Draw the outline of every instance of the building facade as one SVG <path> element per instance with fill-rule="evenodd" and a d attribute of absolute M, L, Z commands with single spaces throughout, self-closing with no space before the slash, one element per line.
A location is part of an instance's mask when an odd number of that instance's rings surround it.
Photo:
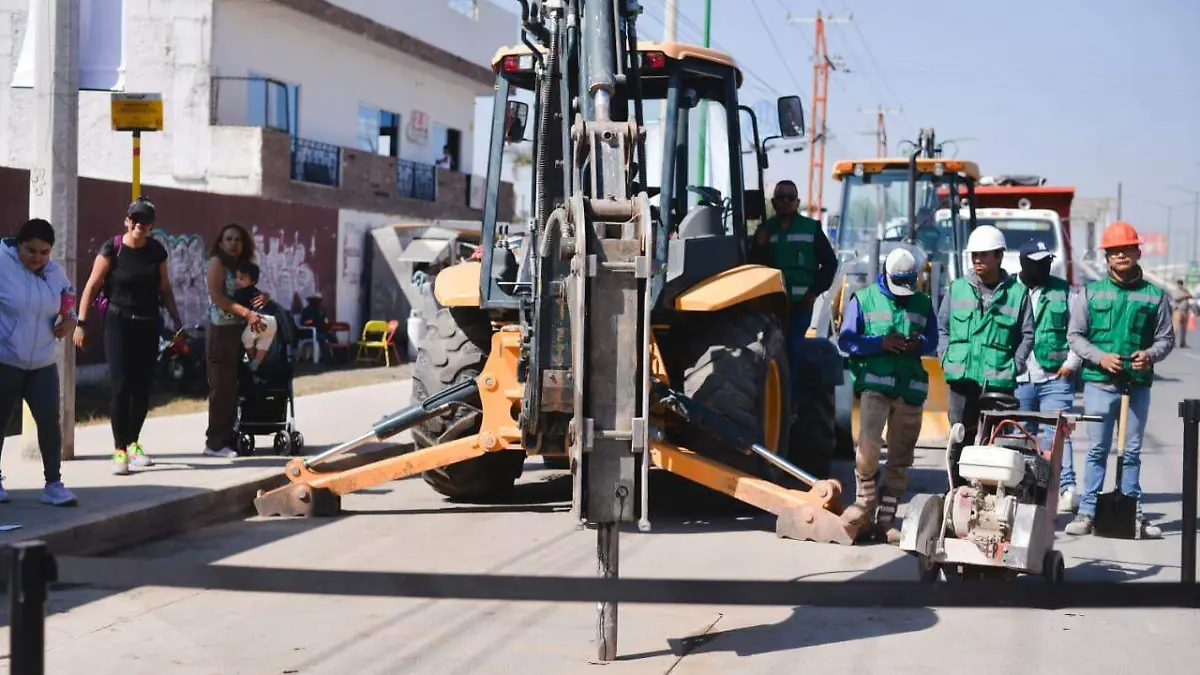
<path fill-rule="evenodd" d="M 263 222 L 246 222 L 276 262 L 264 287 L 299 297 L 321 290 L 337 317 L 358 332 L 362 323 L 361 254 L 367 230 L 399 222 L 479 219 L 478 189 L 472 209 L 471 183 L 483 181 L 487 166 L 474 166 L 474 144 L 487 144 L 488 127 L 475 127 L 475 108 L 493 92 L 495 77 L 489 63 L 498 47 L 519 41 L 519 15 L 489 0 L 124 0 L 125 92 L 161 94 L 164 106 L 164 131 L 142 135 L 141 178 L 145 195 L 202 211 L 177 215 L 160 208 L 161 228 L 172 241 L 188 242 L 198 253 L 180 256 L 176 281 L 190 278 L 217 221 L 198 227 L 196 221 L 241 213 Z M 30 0 L 0 0 L 0 166 L 19 171 L 32 165 L 32 90 L 9 87 L 20 57 L 30 10 Z M 109 92 L 80 92 L 79 173 L 81 179 L 127 184 L 132 180 L 131 134 L 112 131 Z M 80 193 L 80 220 L 98 224 L 79 229 L 80 274 L 85 274 L 93 248 L 106 238 L 99 224 L 107 217 L 118 228 L 123 205 L 111 197 L 94 204 L 95 195 L 119 195 L 120 189 L 89 189 Z M 502 186 L 501 217 L 512 212 L 512 184 Z M 213 206 L 177 195 L 176 191 L 211 193 Z M 244 202 L 219 201 L 232 197 L 262 199 L 263 209 Z M 297 210 L 290 205 L 320 206 L 323 212 Z M 5 216 L 27 211 L 10 204 Z"/>

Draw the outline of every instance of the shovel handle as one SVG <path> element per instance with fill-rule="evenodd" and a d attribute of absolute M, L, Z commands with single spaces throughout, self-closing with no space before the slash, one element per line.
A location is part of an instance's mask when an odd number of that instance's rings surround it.
<path fill-rule="evenodd" d="M 1126 445 L 1126 433 L 1128 416 L 1130 404 L 1130 396 L 1128 391 L 1122 392 L 1118 428 L 1118 456 L 1122 457 L 1124 453 Z"/>

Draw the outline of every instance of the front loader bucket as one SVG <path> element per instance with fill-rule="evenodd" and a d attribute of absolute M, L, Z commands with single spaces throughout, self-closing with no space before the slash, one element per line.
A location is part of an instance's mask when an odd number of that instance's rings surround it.
<path fill-rule="evenodd" d="M 921 433 L 917 443 L 917 447 L 945 448 L 949 430 L 948 407 L 949 390 L 938 357 L 923 357 L 922 361 L 929 378 L 927 398 L 923 407 Z M 855 396 L 852 407 L 851 419 L 853 438 L 858 440 L 860 432 L 860 400 Z M 883 436 L 886 438 L 886 424 Z"/>

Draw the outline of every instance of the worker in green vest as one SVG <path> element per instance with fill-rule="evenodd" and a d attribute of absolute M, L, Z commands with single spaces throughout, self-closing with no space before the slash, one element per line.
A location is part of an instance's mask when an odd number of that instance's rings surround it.
<path fill-rule="evenodd" d="M 1139 265 L 1141 240 L 1136 230 L 1128 223 L 1116 221 L 1105 230 L 1101 243 L 1108 266 L 1107 276 L 1089 284 L 1075 300 L 1068 329 L 1068 344 L 1083 358 L 1084 402 L 1085 414 L 1103 416 L 1103 423 L 1088 423 L 1090 446 L 1086 458 L 1084 488 L 1076 518 L 1064 529 L 1068 535 L 1086 535 L 1093 531 L 1097 497 L 1104 485 L 1107 461 L 1113 438 L 1114 427 L 1119 417 L 1123 390 L 1128 389 L 1129 411 L 1122 464 L 1121 493 L 1137 499 L 1137 526 L 1143 538 L 1161 538 L 1161 528 L 1146 522 L 1142 509 L 1140 478 L 1140 453 L 1150 406 L 1150 393 L 1154 375 L 1153 365 L 1163 360 L 1174 348 L 1175 338 L 1169 299 L 1160 289 L 1144 279 Z"/>
<path fill-rule="evenodd" d="M 1029 298 L 1023 287 L 1000 266 L 1007 246 L 1003 233 L 994 226 L 982 225 L 971 232 L 966 249 L 973 264 L 964 276 L 954 280 L 940 306 L 938 320 L 940 339 L 941 364 L 949 390 L 948 413 L 950 425 L 961 424 L 965 430 L 964 439 L 952 445 L 950 458 L 954 487 L 965 485 L 958 470 L 958 459 L 965 444 L 974 444 L 980 415 L 980 397 L 985 392 L 1014 393 L 1017 376 L 1023 374 L 1034 343 L 1034 326 Z"/>
<path fill-rule="evenodd" d="M 1018 281 L 1027 291 L 1033 311 L 1035 330 L 1033 354 L 1028 358 L 1026 373 L 1017 377 L 1016 395 L 1023 410 L 1041 412 L 1071 412 L 1075 399 L 1075 374 L 1079 372 L 1082 361 L 1079 355 L 1070 350 L 1067 339 L 1070 300 L 1074 297 L 1070 284 L 1064 279 L 1050 274 L 1054 254 L 1043 240 L 1031 239 L 1021 247 Z M 1069 433 L 1063 443 L 1059 489 L 1058 512 L 1071 513 L 1078 509 L 1079 499 L 1073 462 L 1073 446 Z M 1054 433 L 1054 425 L 1032 425 L 1030 431 L 1036 434 L 1039 427 L 1043 448 L 1048 448 Z"/>
<path fill-rule="evenodd" d="M 856 501 L 843 512 L 842 523 L 855 535 L 869 533 L 894 545 L 899 543 L 900 531 L 893 525 L 899 500 L 903 498 L 922 424 L 922 409 L 928 393 L 928 376 L 921 359 L 936 353 L 938 341 L 937 323 L 930 296 L 917 289 L 918 267 L 915 255 L 906 247 L 893 248 L 885 260 L 884 271 L 873 284 L 855 292 L 845 307 L 838 345 L 848 356 L 854 394 L 860 398 L 860 429 L 855 461 Z M 878 501 L 875 485 L 886 425 L 888 454 Z"/>
<path fill-rule="evenodd" d="M 805 336 L 811 324 L 815 299 L 831 287 L 837 268 L 837 258 L 818 220 L 799 215 L 798 188 L 792 180 L 782 180 L 775 184 L 772 203 L 776 214 L 765 220 L 755 232 L 755 248 L 761 259 L 782 272 L 789 301 L 787 336 L 791 380 L 794 388 L 804 356 L 803 349 Z M 798 397 L 793 397 L 793 404 L 799 404 Z"/>

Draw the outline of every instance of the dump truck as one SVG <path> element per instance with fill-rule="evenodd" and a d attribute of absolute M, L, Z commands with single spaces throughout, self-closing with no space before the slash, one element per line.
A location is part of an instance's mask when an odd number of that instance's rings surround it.
<path fill-rule="evenodd" d="M 950 282 L 965 273 L 966 264 L 960 253 L 976 224 L 975 203 L 979 168 L 974 162 L 940 157 L 931 131 L 927 130 L 912 156 L 837 161 L 832 174 L 843 186 L 834 244 L 841 265 L 832 289 L 822 301 L 815 332 L 836 342 L 842 308 L 856 290 L 874 282 L 889 251 L 902 246 L 912 250 L 921 269 L 920 287 L 930 294 L 936 311 L 948 291 Z M 947 415 L 949 392 L 937 357 L 922 358 L 930 379 L 919 447 L 944 447 L 949 427 Z M 836 394 L 836 416 L 840 448 L 853 447 L 853 439 L 858 437 L 858 405 L 848 371 Z M 949 209 L 949 195 L 961 193 L 960 209 Z M 938 218 L 939 209 L 945 211 L 946 218 Z"/>
<path fill-rule="evenodd" d="M 747 223 L 765 211 L 761 174 L 766 163 L 754 111 L 738 99 L 744 75 L 730 54 L 690 44 L 640 42 L 637 33 L 640 4 L 634 1 L 570 0 L 522 3 L 522 45 L 499 49 L 492 62 L 496 83 L 479 260 L 463 261 L 437 272 L 432 291 L 440 308 L 429 320 L 414 369 L 413 402 L 360 436 L 319 454 L 292 460 L 284 469 L 289 484 L 259 495 L 254 504 L 261 516 L 313 516 L 337 513 L 344 494 L 420 473 L 434 490 L 452 499 L 488 500 L 513 489 L 529 455 L 567 455 L 572 479 L 571 519 L 597 532 L 597 570 L 604 579 L 618 576 L 620 526 L 626 522 L 650 530 L 650 469 L 665 470 L 777 515 L 776 534 L 793 539 L 854 543 L 840 519 L 841 484 L 803 472 L 788 460 L 791 385 L 784 332 L 788 307 L 781 271 L 751 263 Z M 534 151 L 532 217 L 517 237 L 497 219 L 501 161 L 506 142 L 524 142 L 530 125 Z M 411 428 L 415 450 L 348 470 L 322 470 L 322 464 L 371 440 L 391 437 Z M 616 658 L 616 604 L 600 603 L 596 638 L 600 660 Z M 649 180 L 645 112 L 665 109 L 657 182 Z M 776 101 L 784 137 L 804 136 L 804 112 L 798 96 Z M 695 172 L 705 135 L 708 151 L 729 157 L 727 172 Z M 743 151 L 755 154 L 754 171 L 743 170 Z M 742 124 L 749 124 L 752 141 L 743 149 Z"/>

